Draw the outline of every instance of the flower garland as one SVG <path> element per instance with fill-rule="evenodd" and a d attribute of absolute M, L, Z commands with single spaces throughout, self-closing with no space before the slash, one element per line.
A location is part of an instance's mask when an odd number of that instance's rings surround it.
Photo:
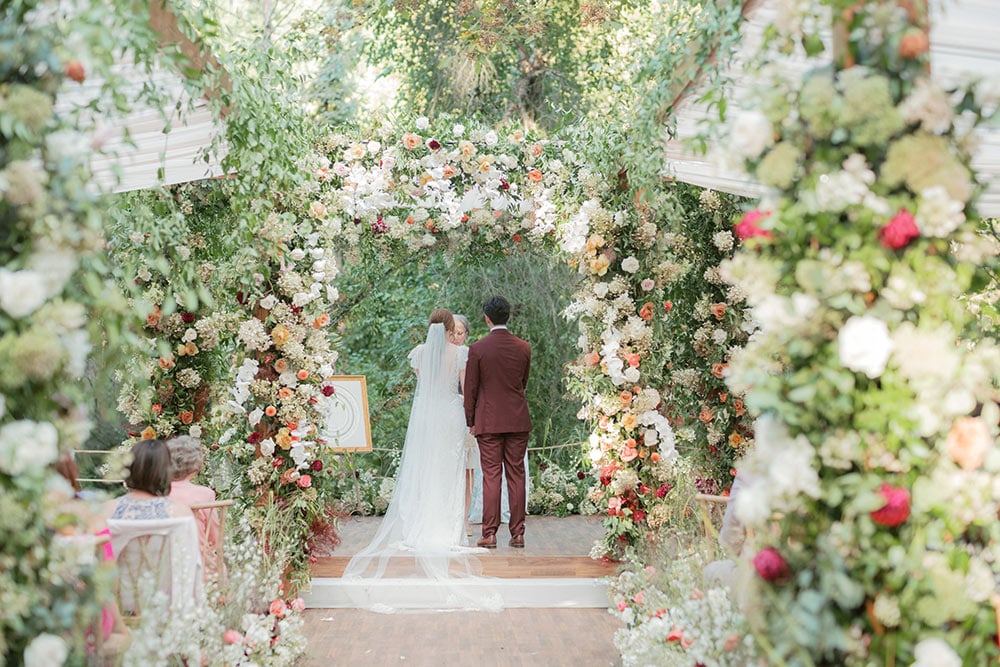
<path fill-rule="evenodd" d="M 1000 454 L 997 450 L 999 349 L 961 298 L 987 283 L 984 266 L 996 265 L 997 239 L 977 230 L 968 149 L 976 123 L 998 107 L 983 87 L 946 91 L 926 75 L 927 33 L 923 3 L 853 3 L 839 16 L 849 37 L 840 66 L 809 71 L 803 81 L 778 82 L 757 111 L 745 115 L 740 127 L 757 128 L 735 143 L 752 174 L 774 190 L 736 225 L 742 251 L 723 267 L 723 276 L 743 289 L 759 331 L 729 366 L 729 382 L 734 391 L 745 391 L 748 406 L 764 413 L 757 425 L 755 452 L 742 470 L 752 483 L 736 500 L 737 516 L 758 530 L 753 565 L 765 611 L 761 630 L 776 659 L 792 662 L 970 664 L 997 659 L 997 562 Z M 827 2 L 839 11 L 848 3 Z"/>

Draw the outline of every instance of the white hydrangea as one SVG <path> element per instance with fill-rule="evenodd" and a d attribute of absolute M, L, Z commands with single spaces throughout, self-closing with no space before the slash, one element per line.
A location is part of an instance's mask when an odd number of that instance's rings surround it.
<path fill-rule="evenodd" d="M 949 235 L 965 222 L 964 205 L 959 201 L 952 199 L 945 188 L 941 186 L 933 186 L 922 191 L 915 218 L 916 223 L 922 234 L 926 236 L 942 238 Z"/>
<path fill-rule="evenodd" d="M 36 422 L 29 420 L 17 420 L 0 427 L 0 469 L 11 475 L 19 475 L 33 469 L 40 470 L 55 461 L 58 456 L 58 432 L 53 424 L 46 422 Z"/>
<path fill-rule="evenodd" d="M 838 351 L 840 363 L 846 368 L 856 372 L 862 372 L 871 379 L 880 377 L 884 371 L 894 345 L 887 326 L 885 322 L 874 316 L 867 315 L 863 316 L 851 316 L 838 333 Z"/>
<path fill-rule="evenodd" d="M 746 111 L 739 114 L 735 119 L 729 143 L 730 148 L 739 158 L 754 159 L 774 143 L 774 129 L 768 118 L 762 113 L 758 111 Z"/>
<path fill-rule="evenodd" d="M 29 316 L 45 303 L 48 293 L 43 275 L 35 271 L 26 270 L 16 271 L 10 271 L 0 268 L 0 308 L 17 320 Z"/>

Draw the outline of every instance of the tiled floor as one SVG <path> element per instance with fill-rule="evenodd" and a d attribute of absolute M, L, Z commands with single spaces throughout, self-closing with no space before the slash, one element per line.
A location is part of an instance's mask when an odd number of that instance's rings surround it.
<path fill-rule="evenodd" d="M 409 667 L 494 666 L 533 666 L 600 667 L 620 664 L 619 655 L 613 644 L 613 634 L 622 624 L 604 609 L 511 608 L 499 613 L 473 612 L 379 614 L 367 611 L 338 609 L 313 609 L 305 612 L 308 655 L 300 661 L 300 667 L 405 665 Z M 493 576 L 503 576 L 503 569 L 526 571 L 536 562 L 585 557 L 604 532 L 597 517 L 527 517 L 525 549 L 510 549 L 506 525 L 502 525 L 498 534 L 499 548 L 480 557 Z M 380 518 L 351 517 L 341 522 L 342 545 L 329 555 L 340 558 L 354 554 L 372 538 Z M 518 572 L 513 576 L 531 576 Z"/>

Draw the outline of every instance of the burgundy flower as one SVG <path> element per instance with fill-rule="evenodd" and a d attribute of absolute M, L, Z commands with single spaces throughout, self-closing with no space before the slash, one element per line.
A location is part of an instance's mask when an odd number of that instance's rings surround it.
<path fill-rule="evenodd" d="M 251 444 L 258 444 L 263 440 L 263 436 L 261 432 L 257 431 L 252 431 L 247 438 L 247 442 Z"/>
<path fill-rule="evenodd" d="M 428 148 L 433 151 L 439 150 L 441 148 L 441 144 L 435 139 L 430 139 L 427 143 Z"/>
<path fill-rule="evenodd" d="M 188 312 L 183 312 L 181 316 L 182 321 L 187 324 L 194 322 L 195 318 L 195 314 Z"/>
<path fill-rule="evenodd" d="M 501 178 L 500 183 L 500 189 L 505 191 L 510 189 L 510 185 L 505 179 Z"/>
<path fill-rule="evenodd" d="M 670 484 L 664 483 L 656 490 L 656 497 L 661 499 L 665 497 L 673 487 Z"/>
<path fill-rule="evenodd" d="M 578 471 L 577 476 L 579 480 L 581 480 L 585 479 L 586 475 L 583 471 Z"/>
<path fill-rule="evenodd" d="M 283 466 L 284 464 L 284 459 L 280 457 L 275 457 L 272 461 L 272 466 L 275 468 L 279 468 Z"/>
<path fill-rule="evenodd" d="M 882 245 L 887 248 L 897 250 L 907 246 L 911 241 L 919 236 L 920 232 L 915 222 L 914 216 L 905 210 L 901 210 L 879 231 L 879 238 Z"/>
<path fill-rule="evenodd" d="M 638 509 L 633 511 L 632 518 L 635 523 L 642 522 L 646 517 L 647 512 Z"/>
<path fill-rule="evenodd" d="M 376 221 L 372 223 L 371 227 L 374 233 L 382 234 L 388 232 L 389 228 L 387 223 L 385 223 L 382 217 L 378 217 Z"/>
<path fill-rule="evenodd" d="M 246 304 L 245 303 L 245 296 L 243 292 L 239 290 L 236 294 L 236 300 L 242 305 Z"/>
<path fill-rule="evenodd" d="M 758 574 L 765 580 L 769 582 L 780 582 L 786 580 L 791 576 L 791 572 L 786 561 L 780 553 L 772 547 L 766 547 L 759 552 L 753 559 L 753 565 Z"/>
<path fill-rule="evenodd" d="M 888 527 L 895 527 L 905 522 L 910 514 L 910 507 L 911 493 L 906 489 L 883 483 L 878 491 L 885 500 L 885 505 L 881 508 L 871 512 L 871 517 L 877 524 Z"/>
<path fill-rule="evenodd" d="M 322 471 L 323 467 L 323 462 L 318 459 L 312 462 L 311 467 L 312 470 L 317 472 Z"/>
<path fill-rule="evenodd" d="M 746 213 L 738 224 L 734 226 L 734 231 L 740 240 L 744 240 L 755 237 L 772 238 L 773 236 L 771 232 L 763 229 L 758 224 L 761 220 L 770 215 L 770 212 L 766 212 L 755 209 Z"/>
<path fill-rule="evenodd" d="M 335 392 L 335 387 L 332 385 L 324 385 L 321 389 L 322 394 L 327 397 L 332 396 Z"/>

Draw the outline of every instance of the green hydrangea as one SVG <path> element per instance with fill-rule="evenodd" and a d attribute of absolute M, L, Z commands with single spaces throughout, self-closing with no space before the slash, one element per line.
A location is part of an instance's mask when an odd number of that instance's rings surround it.
<path fill-rule="evenodd" d="M 836 126 L 837 110 L 841 105 L 841 100 L 834 86 L 833 79 L 829 72 L 815 74 L 806 80 L 799 97 L 799 113 L 813 136 L 818 139 L 828 139 L 831 135 Z"/>
<path fill-rule="evenodd" d="M 21 335 L 11 332 L 0 339 L 0 387 L 11 389 L 16 388 L 30 380 L 44 381 L 50 379 L 61 367 L 64 353 L 57 336 L 50 331 L 35 327 L 26 331 Z"/>
<path fill-rule="evenodd" d="M 26 85 L 14 84 L 8 90 L 3 107 L 4 111 L 12 115 L 34 134 L 39 133 L 52 115 L 53 109 L 52 99 L 46 94 Z"/>
<path fill-rule="evenodd" d="M 837 124 L 850 131 L 852 142 L 859 147 L 884 145 L 905 127 L 905 121 L 895 105 L 888 80 L 880 75 L 861 78 L 853 76 L 842 82 L 843 90 L 843 104 L 839 107 Z"/>
<path fill-rule="evenodd" d="M 762 159 L 757 168 L 756 175 L 764 184 L 771 185 L 784 190 L 789 189 L 794 183 L 802 153 L 799 148 L 790 142 L 785 141 L 779 143 Z"/>
<path fill-rule="evenodd" d="M 904 183 L 909 190 L 918 195 L 925 189 L 938 185 L 944 187 L 952 199 L 963 202 L 968 201 L 972 193 L 972 186 L 969 170 L 951 152 L 946 138 L 919 131 L 890 144 L 880 175 L 882 182 L 893 188 Z"/>

